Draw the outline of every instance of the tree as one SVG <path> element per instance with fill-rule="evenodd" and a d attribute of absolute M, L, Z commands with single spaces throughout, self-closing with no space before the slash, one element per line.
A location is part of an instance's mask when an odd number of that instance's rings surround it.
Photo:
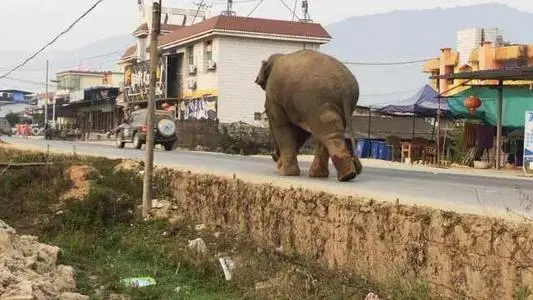
<path fill-rule="evenodd" d="M 10 113 L 6 115 L 5 118 L 9 123 L 13 128 L 18 122 L 19 124 L 21 120 L 19 115 L 18 114 Z"/>

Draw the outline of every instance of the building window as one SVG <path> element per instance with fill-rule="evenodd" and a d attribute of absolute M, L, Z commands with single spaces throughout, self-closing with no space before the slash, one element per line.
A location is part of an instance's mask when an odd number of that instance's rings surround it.
<path fill-rule="evenodd" d="M 79 76 L 69 74 L 69 75 L 62 76 L 59 80 L 58 84 L 58 88 L 60 89 L 71 90 L 78 90 L 80 87 L 80 80 Z"/>
<path fill-rule="evenodd" d="M 212 60 L 212 42 L 211 40 L 204 42 L 204 68 L 207 72 L 208 67 L 208 63 Z"/>
<path fill-rule="evenodd" d="M 187 53 L 188 65 L 194 65 L 194 51 L 193 46 L 188 46 L 186 52 Z"/>

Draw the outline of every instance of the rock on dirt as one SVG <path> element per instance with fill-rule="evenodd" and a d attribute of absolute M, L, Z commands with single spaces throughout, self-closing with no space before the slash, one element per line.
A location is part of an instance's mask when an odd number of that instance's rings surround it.
<path fill-rule="evenodd" d="M 36 300 L 58 299 L 65 300 L 85 300 L 90 298 L 75 292 L 77 289 L 74 277 L 74 270 L 72 267 L 63 265 L 56 265 L 59 248 L 54 246 L 38 243 L 36 236 L 18 235 L 15 230 L 5 223 L 0 220 L 0 299 L 9 300 L 35 299 Z"/>
<path fill-rule="evenodd" d="M 139 161 L 131 160 L 125 160 L 115 166 L 114 170 L 115 172 L 124 171 L 128 172 L 131 171 L 135 172 L 139 172 L 144 169 Z"/>
<path fill-rule="evenodd" d="M 89 177 L 88 179 L 89 174 L 99 174 L 97 170 L 93 167 L 85 165 L 74 165 L 67 169 L 67 176 L 72 181 L 73 187 L 61 196 L 61 200 L 74 199 L 82 199 L 88 195 L 90 187 Z"/>

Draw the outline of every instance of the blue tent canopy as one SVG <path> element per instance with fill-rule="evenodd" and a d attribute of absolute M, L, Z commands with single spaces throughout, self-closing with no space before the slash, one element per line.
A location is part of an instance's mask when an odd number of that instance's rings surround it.
<path fill-rule="evenodd" d="M 438 110 L 438 93 L 430 86 L 427 84 L 416 93 L 414 95 L 403 100 L 394 105 L 388 105 L 375 111 L 386 114 L 399 115 L 413 115 L 425 117 L 435 117 Z M 440 103 L 441 115 L 447 116 L 451 116 L 448 104 L 445 98 L 441 98 Z"/>

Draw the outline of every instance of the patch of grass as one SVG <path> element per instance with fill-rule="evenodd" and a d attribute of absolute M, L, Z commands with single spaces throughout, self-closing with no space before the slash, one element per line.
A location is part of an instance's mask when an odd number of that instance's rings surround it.
<path fill-rule="evenodd" d="M 527 300 L 532 294 L 531 289 L 530 291 L 529 287 L 518 287 L 513 294 L 513 300 Z"/>
<path fill-rule="evenodd" d="M 137 175 L 126 172 L 112 176 L 95 177 L 87 199 L 67 201 L 62 213 L 53 217 L 45 227 L 41 237 L 44 243 L 57 245 L 62 249 L 60 263 L 74 266 L 78 272 L 77 283 L 82 293 L 89 295 L 94 299 L 107 299 L 110 293 L 127 295 L 135 299 L 204 299 L 235 299 L 239 294 L 238 289 L 225 281 L 222 272 L 215 263 L 195 265 L 188 264 L 186 239 L 166 236 L 162 235 L 168 228 L 167 222 L 145 222 L 137 218 L 134 213 L 142 194 L 142 181 Z M 129 288 L 122 285 L 120 280 L 124 278 L 151 276 L 157 281 L 157 285 L 143 288 Z M 174 290 L 178 287 L 182 289 L 179 293 Z"/>
<path fill-rule="evenodd" d="M 404 280 L 392 280 L 386 289 L 390 294 L 391 298 L 396 300 L 427 300 L 431 299 L 428 292 L 428 285 L 426 281 L 420 280 L 416 280 L 412 282 L 407 282 Z"/>
<path fill-rule="evenodd" d="M 134 299 L 237 299 L 239 295 L 238 290 L 224 280 L 223 276 L 214 270 L 196 269 L 185 261 L 181 249 L 185 246 L 173 239 L 162 235 L 168 226 L 163 222 L 140 222 L 130 225 L 119 225 L 96 234 L 83 230 L 62 231 L 58 234 L 50 234 L 45 237 L 45 241 L 57 245 L 62 248 L 60 263 L 74 266 L 78 272 L 77 277 L 77 282 L 81 292 L 95 299 L 108 299 L 110 293 L 122 294 L 130 296 Z M 150 276 L 157 280 L 157 285 L 141 288 L 131 288 L 123 286 L 119 280 L 129 277 L 143 277 Z M 174 290 L 178 287 L 182 289 L 179 293 Z M 190 291 L 188 296 L 186 291 Z"/>

